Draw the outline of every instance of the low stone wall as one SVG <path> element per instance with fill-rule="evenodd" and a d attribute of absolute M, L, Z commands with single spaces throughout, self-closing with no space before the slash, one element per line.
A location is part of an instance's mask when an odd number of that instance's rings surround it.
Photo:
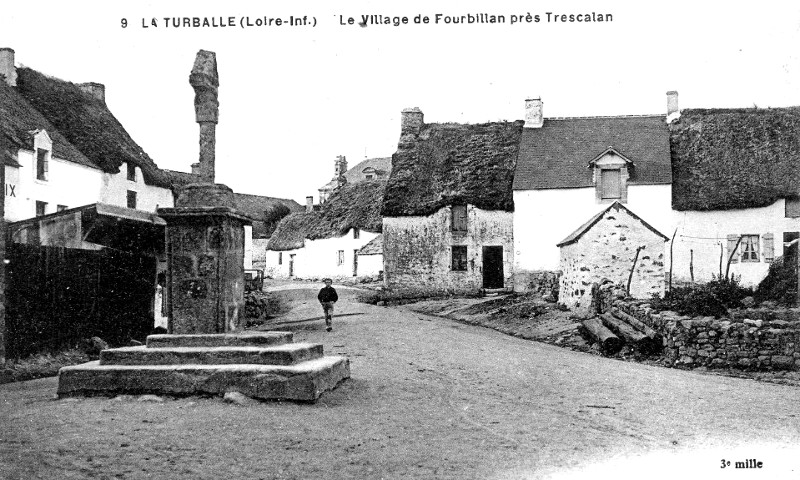
<path fill-rule="evenodd" d="M 748 369 L 753 370 L 800 370 L 800 308 L 752 308 L 732 311 L 728 318 L 698 317 L 691 318 L 670 311 L 654 312 L 646 301 L 620 300 L 618 290 L 602 289 L 601 305 L 607 307 L 611 305 L 635 317 L 662 334 L 664 338 L 664 353 L 668 362 L 675 366 Z"/>
<path fill-rule="evenodd" d="M 532 293 L 544 297 L 550 295 L 556 298 L 559 290 L 559 284 L 562 272 L 560 271 L 546 271 L 535 271 L 521 272 L 514 275 L 514 291 L 522 293 Z"/>

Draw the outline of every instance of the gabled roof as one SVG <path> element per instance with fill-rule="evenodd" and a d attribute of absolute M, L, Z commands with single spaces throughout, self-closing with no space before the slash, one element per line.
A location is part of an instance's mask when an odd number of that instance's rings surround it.
<path fill-rule="evenodd" d="M 673 209 L 678 210 L 720 210 L 754 208 L 768 206 L 780 198 L 800 195 L 800 107 L 768 109 L 682 109 L 680 119 L 670 124 L 673 174 Z"/>
<path fill-rule="evenodd" d="M 430 215 L 445 206 L 455 204 L 471 204 L 485 210 L 513 211 L 512 181 L 518 154 L 523 121 L 469 125 L 465 124 L 424 124 L 417 138 L 409 144 L 401 144 L 392 158 L 392 168 L 384 198 L 382 214 L 386 216 L 403 216 Z"/>
<path fill-rule="evenodd" d="M 305 239 L 314 240 L 342 236 L 353 228 L 379 233 L 382 231 L 382 218 L 380 214 L 380 208 L 386 184 L 384 180 L 347 184 L 335 190 L 331 196 L 319 209 L 309 213 L 294 213 L 282 219 L 266 246 L 268 250 L 289 250 L 303 247 Z"/>
<path fill-rule="evenodd" d="M 631 216 L 652 232 L 661 237 L 666 241 L 670 240 L 666 236 L 657 230 L 639 217 L 617 200 L 606 208 L 599 212 L 560 242 L 556 245 L 559 247 L 565 246 L 576 242 L 600 220 L 602 219 L 605 214 L 611 210 L 619 211 L 623 211 Z"/>
<path fill-rule="evenodd" d="M 659 116 L 642 116 L 591 117 L 581 118 L 546 118 L 541 128 L 527 128 L 523 130 L 513 187 L 516 190 L 577 188 L 594 186 L 591 169 L 586 167 L 590 161 L 610 147 L 634 163 L 634 167 L 630 172 L 629 184 L 637 185 L 654 184 L 670 184 L 672 180 L 670 157 L 669 132 L 663 115 Z"/>
<path fill-rule="evenodd" d="M 270 234 L 266 230 L 266 225 L 264 221 L 266 211 L 273 208 L 278 205 L 283 205 L 287 207 L 290 212 L 301 212 L 305 209 L 294 200 L 239 193 L 234 193 L 234 199 L 237 211 L 242 214 L 248 217 L 253 221 L 252 226 L 252 232 L 253 238 L 265 238 Z"/>
<path fill-rule="evenodd" d="M 620 152 L 612 146 L 610 146 L 600 153 L 587 163 L 589 166 L 593 165 L 607 155 L 612 154 L 619 157 L 628 164 L 633 164 L 633 161 Z"/>
<path fill-rule="evenodd" d="M 120 123 L 108 109 L 103 101 L 83 91 L 76 84 L 46 76 L 29 68 L 17 68 L 17 92 L 23 97 L 51 123 L 67 140 L 93 163 L 107 173 L 118 173 L 123 163 L 130 162 L 140 167 L 146 183 L 169 188 L 169 182 L 153 161 L 131 137 Z"/>
<path fill-rule="evenodd" d="M 73 145 L 38 111 L 13 88 L 7 85 L 4 81 L 0 81 L 0 133 L 5 139 L 5 145 L 6 151 L 0 153 L 6 165 L 19 166 L 15 159 L 17 149 L 33 150 L 33 137 L 38 130 L 46 130 L 53 143 L 52 156 L 92 168 L 99 168 L 93 162 L 84 155 Z"/>
<path fill-rule="evenodd" d="M 366 244 L 358 251 L 358 255 L 374 255 L 383 254 L 383 236 L 384 235 L 380 234 Z"/>
<path fill-rule="evenodd" d="M 368 168 L 373 168 L 376 172 L 381 174 L 384 178 L 387 177 L 391 170 L 392 166 L 392 161 L 391 157 L 382 157 L 378 158 L 365 159 L 346 171 L 344 177 L 350 182 L 362 180 L 363 171 Z"/>

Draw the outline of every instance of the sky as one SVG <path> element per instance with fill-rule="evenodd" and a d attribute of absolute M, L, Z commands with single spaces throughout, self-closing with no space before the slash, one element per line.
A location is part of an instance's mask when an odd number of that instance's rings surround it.
<path fill-rule="evenodd" d="M 800 104 L 800 1 L 721 2 L 519 1 L 307 1 L 287 2 L 224 1 L 120 2 L 41 0 L 9 3 L 0 10 L 0 47 L 14 48 L 17 63 L 74 83 L 94 81 L 106 85 L 106 104 L 131 135 L 162 168 L 185 171 L 198 159 L 198 128 L 194 116 L 194 93 L 187 80 L 198 49 L 216 51 L 220 83 L 220 117 L 217 129 L 217 180 L 238 192 L 294 199 L 301 203 L 332 178 L 336 155 L 345 155 L 351 167 L 364 158 L 391 156 L 397 148 L 402 108 L 420 107 L 427 122 L 473 123 L 523 119 L 525 98 L 542 97 L 545 117 L 666 114 L 666 91 L 678 90 L 681 108 L 778 107 Z M 236 27 L 166 27 L 164 17 L 196 17 L 220 24 L 233 17 Z M 505 23 L 436 24 L 436 14 L 452 17 L 482 14 L 504 16 Z M 611 22 L 552 22 L 547 14 L 611 13 Z M 310 25 L 240 27 L 242 20 L 308 18 Z M 361 15 L 406 16 L 410 23 L 359 26 Z M 429 24 L 415 23 L 417 15 L 430 17 Z"/>

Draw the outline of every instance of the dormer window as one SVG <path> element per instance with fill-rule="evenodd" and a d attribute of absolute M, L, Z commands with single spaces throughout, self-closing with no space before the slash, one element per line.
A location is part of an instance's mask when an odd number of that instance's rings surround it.
<path fill-rule="evenodd" d="M 136 182 L 136 166 L 130 162 L 127 162 L 127 180 Z"/>
<path fill-rule="evenodd" d="M 593 178 L 596 190 L 596 200 L 600 203 L 608 203 L 616 201 L 623 203 L 627 202 L 627 185 L 631 170 L 633 166 L 633 162 L 611 146 L 589 162 L 588 166 L 593 169 Z"/>
<path fill-rule="evenodd" d="M 49 159 L 50 151 L 43 149 L 36 149 L 36 180 L 47 181 L 48 179 L 49 163 Z"/>

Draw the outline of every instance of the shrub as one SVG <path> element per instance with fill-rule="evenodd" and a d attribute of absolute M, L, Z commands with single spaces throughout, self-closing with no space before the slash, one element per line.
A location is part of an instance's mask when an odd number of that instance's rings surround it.
<path fill-rule="evenodd" d="M 758 286 L 755 292 L 755 296 L 756 300 L 761 301 L 769 300 L 778 302 L 785 305 L 792 305 L 796 302 L 797 282 L 796 261 L 791 257 L 788 262 L 782 256 L 775 259 L 773 263 L 771 264 L 767 275 Z"/>
<path fill-rule="evenodd" d="M 267 316 L 271 313 L 271 309 L 269 296 L 267 293 L 258 291 L 253 291 L 245 294 L 245 317 L 248 319 L 261 319 Z"/>
<path fill-rule="evenodd" d="M 721 317 L 727 315 L 728 309 L 742 307 L 742 299 L 753 294 L 752 290 L 741 286 L 738 278 L 733 277 L 729 279 L 716 278 L 707 283 L 685 287 L 675 287 L 662 298 L 654 296 L 651 301 L 651 306 L 657 310 L 672 310 L 682 315 L 695 316 L 708 316 Z"/>

